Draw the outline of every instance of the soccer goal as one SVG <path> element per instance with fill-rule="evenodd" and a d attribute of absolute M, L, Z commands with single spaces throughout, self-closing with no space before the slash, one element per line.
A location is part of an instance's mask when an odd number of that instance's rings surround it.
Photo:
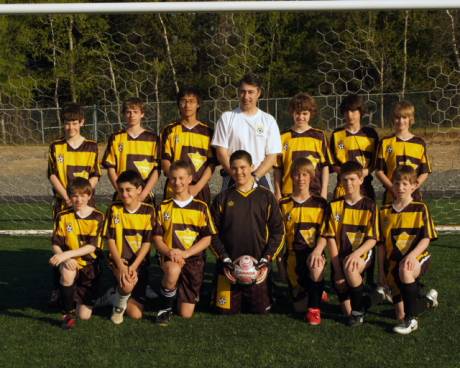
<path fill-rule="evenodd" d="M 63 134 L 60 110 L 65 102 L 77 101 L 85 106 L 86 118 L 83 136 L 98 141 L 101 155 L 109 135 L 124 125 L 121 107 L 123 99 L 137 95 L 147 103 L 146 125 L 157 132 L 178 117 L 175 95 L 181 86 L 194 85 L 202 91 L 205 101 L 200 111 L 200 118 L 214 125 L 221 113 L 238 105 L 236 83 L 241 76 L 250 71 L 260 74 L 265 84 L 260 107 L 276 117 L 281 130 L 291 125 L 287 107 L 289 98 L 301 90 L 316 96 L 320 111 L 312 124 L 329 132 L 344 123 L 337 108 L 346 94 L 357 93 L 365 97 L 369 111 L 362 123 L 374 125 L 381 137 L 392 132 L 391 109 L 398 100 L 407 99 L 416 106 L 414 132 L 426 140 L 433 171 L 422 189 L 439 229 L 459 230 L 460 221 L 460 14 L 458 1 L 284 1 L 120 3 L 42 4 L 4 4 L 0 5 L 0 136 L 0 156 L 3 162 L 0 177 L 0 233 L 29 232 L 48 233 L 51 228 L 51 187 L 46 175 L 48 145 Z M 97 189 L 97 201 L 103 207 L 110 199 L 112 190 L 105 173 Z M 163 189 L 161 182 L 157 187 L 160 197 Z"/>

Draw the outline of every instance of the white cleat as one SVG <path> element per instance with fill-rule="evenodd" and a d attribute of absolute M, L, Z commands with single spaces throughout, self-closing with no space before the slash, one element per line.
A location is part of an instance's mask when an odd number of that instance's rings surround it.
<path fill-rule="evenodd" d="M 403 335 L 407 335 L 414 331 L 418 329 L 418 324 L 417 319 L 413 318 L 409 320 L 405 320 L 400 324 L 394 327 L 393 330 L 396 333 Z"/>
<path fill-rule="evenodd" d="M 123 321 L 124 309 L 117 307 L 113 307 L 111 318 L 111 320 L 113 323 L 118 325 L 119 324 L 123 323 Z"/>
<path fill-rule="evenodd" d="M 432 308 L 434 308 L 438 307 L 439 304 L 438 299 L 438 293 L 435 289 L 431 289 L 426 293 L 425 297 L 429 300 L 431 309 Z"/>

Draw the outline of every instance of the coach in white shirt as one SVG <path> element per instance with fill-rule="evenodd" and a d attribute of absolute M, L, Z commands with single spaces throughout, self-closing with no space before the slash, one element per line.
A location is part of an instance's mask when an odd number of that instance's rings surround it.
<path fill-rule="evenodd" d="M 261 94 L 261 83 L 258 77 L 253 74 L 247 74 L 240 81 L 238 87 L 240 105 L 232 111 L 224 112 L 217 123 L 212 141 L 212 146 L 216 148 L 217 157 L 223 168 L 221 172 L 224 178 L 222 190 L 226 189 L 230 180 L 230 169 L 229 158 L 232 153 L 237 150 L 245 150 L 251 154 L 254 165 L 254 169 L 253 174 L 259 184 L 273 190 L 270 179 L 268 174 L 274 164 L 275 164 L 277 155 L 281 152 L 281 141 L 279 129 L 276 121 L 273 116 L 260 110 L 257 106 L 258 101 Z"/>

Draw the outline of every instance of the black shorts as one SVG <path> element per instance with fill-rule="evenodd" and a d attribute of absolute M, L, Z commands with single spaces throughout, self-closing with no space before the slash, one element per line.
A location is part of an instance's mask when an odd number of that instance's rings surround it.
<path fill-rule="evenodd" d="M 265 314 L 269 312 L 271 307 L 272 301 L 268 279 L 268 277 L 262 284 L 247 285 L 231 284 L 222 271 L 218 273 L 217 282 L 217 286 L 215 298 L 215 305 L 219 313 L 224 314 L 236 314 L 242 312 L 247 312 L 257 314 Z"/>
<path fill-rule="evenodd" d="M 82 269 L 78 270 L 75 285 L 75 294 L 74 298 L 76 303 L 85 305 L 89 306 L 93 306 L 96 299 L 98 295 L 98 284 L 102 270 L 100 262 L 96 261 L 83 267 Z"/>
<path fill-rule="evenodd" d="M 204 272 L 205 262 L 201 255 L 187 259 L 185 264 L 182 268 L 177 288 L 177 299 L 178 303 L 188 303 L 195 304 L 199 302 L 199 298 L 204 276 Z"/>

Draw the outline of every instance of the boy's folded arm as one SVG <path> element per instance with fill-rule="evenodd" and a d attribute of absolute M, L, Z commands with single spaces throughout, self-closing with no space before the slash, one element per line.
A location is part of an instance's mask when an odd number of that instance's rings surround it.
<path fill-rule="evenodd" d="M 428 247 L 430 242 L 430 238 L 422 238 L 418 243 L 415 248 L 406 254 L 405 258 L 410 255 L 416 258 L 425 251 Z"/>
<path fill-rule="evenodd" d="M 68 257 L 69 258 L 74 258 L 84 256 L 88 254 L 92 253 L 96 251 L 96 247 L 94 245 L 86 244 L 84 246 L 74 250 L 69 250 L 64 252 Z"/>

